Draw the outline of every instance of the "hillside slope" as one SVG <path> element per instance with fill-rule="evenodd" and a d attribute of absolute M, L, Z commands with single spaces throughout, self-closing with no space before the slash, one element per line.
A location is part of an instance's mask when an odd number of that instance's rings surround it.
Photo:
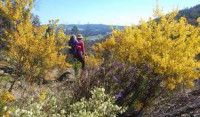
<path fill-rule="evenodd" d="M 73 24 L 65 25 L 67 24 L 62 24 L 62 26 L 66 29 L 68 34 L 70 34 L 73 27 L 76 26 L 77 26 L 81 34 L 82 33 L 84 35 L 91 36 L 102 35 L 106 35 L 112 32 L 111 27 L 115 28 L 122 29 L 125 27 L 123 26 L 116 26 L 118 25 L 113 26 L 102 24 Z"/>
<path fill-rule="evenodd" d="M 200 4 L 198 5 L 197 5 L 193 7 L 184 9 L 179 11 L 179 13 L 177 17 L 179 18 L 183 16 L 185 16 L 187 18 L 188 22 L 192 24 L 197 26 L 198 25 L 197 21 L 196 21 L 199 16 L 200 18 Z"/>
<path fill-rule="evenodd" d="M 192 91 L 186 95 L 174 96 L 173 98 L 163 99 L 159 99 L 158 98 L 157 103 L 154 107 L 149 110 L 149 114 L 145 115 L 145 117 L 164 117 L 200 117 L 200 89 L 198 89 L 193 91 Z"/>

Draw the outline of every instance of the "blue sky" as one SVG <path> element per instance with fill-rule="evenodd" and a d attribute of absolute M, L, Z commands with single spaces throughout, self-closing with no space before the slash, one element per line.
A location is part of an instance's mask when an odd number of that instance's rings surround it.
<path fill-rule="evenodd" d="M 153 13 L 153 8 L 155 7 L 156 1 L 157 0 L 37 0 L 39 1 L 35 4 L 38 5 L 31 11 L 35 14 L 39 15 L 42 24 L 47 24 L 49 20 L 55 19 L 59 19 L 60 20 L 60 24 L 99 24 L 120 25 L 126 25 L 137 24 L 141 18 L 146 19 L 148 19 Z M 198 4 L 200 4 L 200 0 L 159 0 L 158 2 L 160 7 L 162 8 L 164 13 L 167 13 L 178 6 L 179 9 L 188 8 L 189 8 Z"/>

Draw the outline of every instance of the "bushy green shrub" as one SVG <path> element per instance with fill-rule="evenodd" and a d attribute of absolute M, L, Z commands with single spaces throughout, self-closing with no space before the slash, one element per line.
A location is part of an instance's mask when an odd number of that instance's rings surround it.
<path fill-rule="evenodd" d="M 84 97 L 88 99 L 91 95 L 90 90 L 95 87 L 104 87 L 107 94 L 111 95 L 115 95 L 116 101 L 115 103 L 119 106 L 126 107 L 127 107 L 127 109 L 125 113 L 122 114 L 125 116 L 136 116 L 141 115 L 146 108 L 150 106 L 155 99 L 161 94 L 165 87 L 162 84 L 160 78 L 163 78 L 164 76 L 157 74 L 153 73 L 153 71 L 149 66 L 145 65 L 141 65 L 140 67 L 136 67 L 115 61 L 114 62 L 108 61 L 107 61 L 102 64 L 101 64 L 100 68 L 95 71 L 89 71 L 88 75 L 89 74 L 86 78 L 83 77 L 78 79 L 73 91 L 73 96 L 77 100 L 79 100 Z"/>
<path fill-rule="evenodd" d="M 39 97 L 35 97 L 31 96 L 24 100 L 23 101 L 19 99 L 16 100 L 15 101 L 13 95 L 8 92 L 4 94 L 3 98 L 1 98 L 1 100 L 5 100 L 6 102 L 13 101 L 14 99 L 14 102 L 7 104 L 9 103 L 0 103 L 0 115 L 2 116 L 23 117 L 67 117 L 103 117 L 107 116 L 110 117 L 114 117 L 121 113 L 125 112 L 125 108 L 120 107 L 115 104 L 115 99 L 114 97 L 107 94 L 105 94 L 105 89 L 103 88 L 95 88 L 91 93 L 92 97 L 88 100 L 84 98 L 80 99 L 82 100 L 77 102 L 72 102 L 73 97 L 67 96 L 64 100 L 56 98 L 56 97 L 50 94 L 43 91 L 40 95 Z M 64 103 L 62 102 L 65 101 Z"/>
<path fill-rule="evenodd" d="M 23 107 L 20 107 L 20 105 L 15 106 L 8 109 L 8 114 L 15 117 L 47 117 L 65 117 L 65 111 L 60 107 L 62 106 L 58 105 L 58 100 L 56 98 L 49 95 L 50 96 L 46 96 L 46 94 L 40 94 L 42 95 L 38 98 L 33 98 L 27 99 L 27 102 L 23 104 Z"/>
<path fill-rule="evenodd" d="M 92 97 L 88 100 L 87 100 L 84 98 L 82 98 L 80 102 L 77 102 L 71 106 L 71 111 L 69 116 L 72 117 L 115 117 L 118 115 L 116 114 L 122 113 L 126 110 L 124 109 L 123 109 L 115 104 L 115 98 L 107 94 L 105 94 L 105 89 L 103 88 L 95 88 L 92 92 L 91 90 Z"/>

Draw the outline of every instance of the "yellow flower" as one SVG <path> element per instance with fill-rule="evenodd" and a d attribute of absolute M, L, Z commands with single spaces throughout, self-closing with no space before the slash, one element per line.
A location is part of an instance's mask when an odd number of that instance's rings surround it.
<path fill-rule="evenodd" d="M 172 90 L 175 88 L 175 84 L 174 86 L 171 82 L 170 84 L 169 82 L 168 87 L 171 91 Z"/>
<path fill-rule="evenodd" d="M 7 113 L 6 113 L 2 116 L 5 117 L 11 117 L 11 115 Z"/>
<path fill-rule="evenodd" d="M 197 21 L 199 24 L 200 26 L 200 16 L 199 18 L 198 16 Z"/>
<path fill-rule="evenodd" d="M 190 82 L 186 82 L 186 85 L 189 87 L 193 87 L 194 86 L 194 82 L 192 81 L 188 81 Z"/>
<path fill-rule="evenodd" d="M 46 99 L 46 92 L 44 91 L 43 90 L 40 94 L 39 100 L 42 101 Z"/>
<path fill-rule="evenodd" d="M 183 79 L 182 77 L 178 77 L 176 81 L 178 82 L 176 83 L 181 83 Z"/>
<path fill-rule="evenodd" d="M 11 93 L 7 91 L 8 92 L 4 92 L 0 98 L 0 101 L 3 102 L 10 102 L 15 100 L 15 96 L 11 94 Z"/>
<path fill-rule="evenodd" d="M 174 78 L 169 78 L 168 81 L 170 83 L 175 84 L 176 82 Z"/>
<path fill-rule="evenodd" d="M 135 108 L 139 110 L 143 107 L 143 103 L 137 101 L 137 102 L 134 103 L 134 106 L 137 107 Z"/>

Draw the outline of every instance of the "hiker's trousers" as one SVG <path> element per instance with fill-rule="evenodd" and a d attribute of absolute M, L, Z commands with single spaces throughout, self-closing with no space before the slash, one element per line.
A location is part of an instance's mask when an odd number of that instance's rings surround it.
<path fill-rule="evenodd" d="M 84 58 L 81 50 L 78 50 L 75 55 L 75 58 L 82 63 L 82 69 L 86 68 L 85 67 L 85 59 Z"/>

